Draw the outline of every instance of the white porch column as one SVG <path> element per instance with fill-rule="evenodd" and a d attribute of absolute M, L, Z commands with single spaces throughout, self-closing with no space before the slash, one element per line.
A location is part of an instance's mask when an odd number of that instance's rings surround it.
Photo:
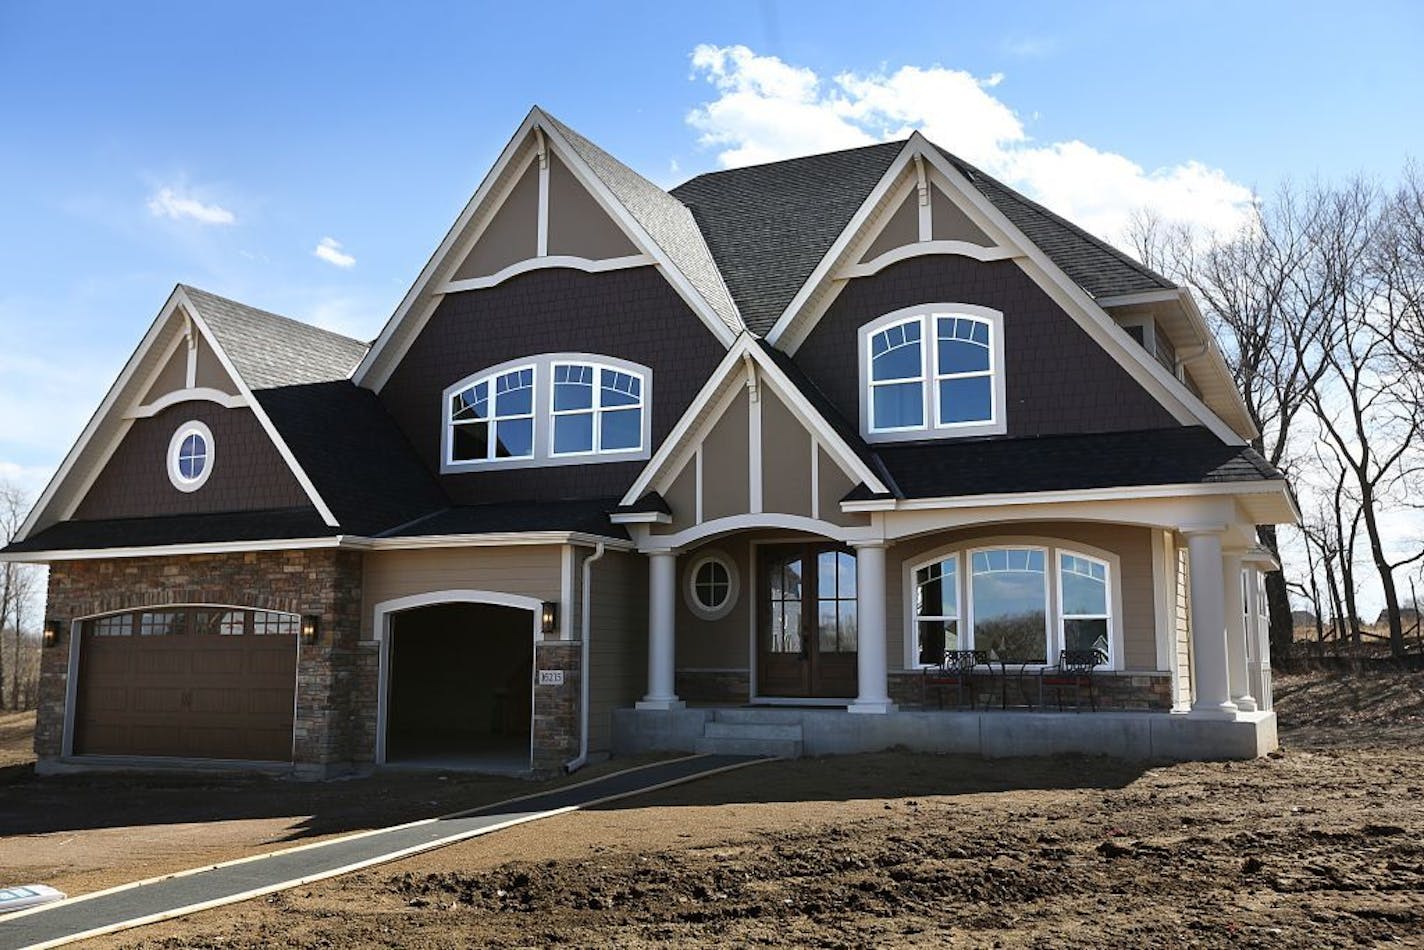
<path fill-rule="evenodd" d="M 1218 717 L 1235 715 L 1237 709 L 1230 697 L 1230 680 L 1226 628 L 1224 569 L 1221 544 L 1222 527 L 1183 529 L 1188 541 L 1190 572 L 1190 604 L 1192 663 L 1195 674 L 1195 697 L 1192 708 L 1192 714 Z"/>
<path fill-rule="evenodd" d="M 683 708 L 685 704 L 675 694 L 675 620 L 676 598 L 676 555 L 670 551 L 659 551 L 648 554 L 650 574 L 649 597 L 648 694 L 635 705 L 639 709 L 667 710 Z"/>
<path fill-rule="evenodd" d="M 1251 694 L 1247 657 L 1245 606 L 1242 589 L 1243 579 L 1243 551 L 1228 551 L 1223 554 L 1224 605 L 1228 653 L 1230 698 L 1240 712 L 1256 711 L 1256 703 Z"/>
<path fill-rule="evenodd" d="M 858 644 L 857 666 L 858 672 L 858 696 L 849 709 L 850 713 L 877 714 L 893 712 L 895 707 L 888 697 L 885 587 L 886 555 L 883 541 L 857 545 L 856 554 Z"/>

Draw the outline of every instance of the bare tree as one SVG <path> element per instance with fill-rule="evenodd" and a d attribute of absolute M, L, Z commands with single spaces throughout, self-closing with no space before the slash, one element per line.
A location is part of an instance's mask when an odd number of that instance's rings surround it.
<path fill-rule="evenodd" d="M 27 625 L 32 623 L 38 608 L 35 602 L 43 593 L 40 573 L 31 565 L 3 562 L 0 566 L 0 640 L 9 631 L 14 647 L 10 652 L 12 667 L 9 671 L 12 701 L 18 701 L 15 686 L 22 677 L 24 644 Z M 0 548 L 17 538 L 29 507 L 29 499 L 18 487 L 7 482 L 0 482 Z M 4 704 L 4 689 L 7 673 L 4 661 L 4 651 L 0 649 L 0 709 Z"/>
<path fill-rule="evenodd" d="M 1142 261 L 1192 289 L 1213 327 L 1258 434 L 1252 445 L 1271 463 L 1289 475 L 1293 469 L 1292 437 L 1313 383 L 1324 372 L 1318 344 L 1325 327 L 1321 287 L 1301 278 L 1309 254 L 1317 209 L 1312 201 L 1299 199 L 1291 189 L 1284 187 L 1271 203 L 1256 202 L 1250 220 L 1235 235 L 1202 236 L 1147 211 L 1136 214 L 1129 225 L 1129 240 Z M 1289 650 L 1295 632 L 1285 572 L 1279 571 L 1266 575 L 1272 650 L 1281 656 Z M 1258 526 L 1258 540 L 1280 561 L 1280 545 L 1274 525 Z"/>

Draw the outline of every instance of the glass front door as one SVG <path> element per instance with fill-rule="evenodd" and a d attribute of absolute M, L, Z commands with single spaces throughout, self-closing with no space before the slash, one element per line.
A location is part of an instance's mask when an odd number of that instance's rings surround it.
<path fill-rule="evenodd" d="M 759 666 L 757 694 L 764 697 L 804 697 L 853 698 L 857 689 L 858 624 L 856 594 L 856 562 L 854 554 L 837 545 L 825 544 L 769 545 L 759 548 L 758 609 Z"/>

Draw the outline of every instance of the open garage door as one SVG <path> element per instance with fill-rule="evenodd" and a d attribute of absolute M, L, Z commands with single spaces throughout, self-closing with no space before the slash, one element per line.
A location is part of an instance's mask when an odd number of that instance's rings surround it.
<path fill-rule="evenodd" d="M 82 624 L 76 697 L 74 752 L 80 755 L 157 756 L 290 762 L 292 754 L 297 642 L 300 619 L 296 615 L 248 609 L 202 606 L 137 611 L 91 619 Z"/>

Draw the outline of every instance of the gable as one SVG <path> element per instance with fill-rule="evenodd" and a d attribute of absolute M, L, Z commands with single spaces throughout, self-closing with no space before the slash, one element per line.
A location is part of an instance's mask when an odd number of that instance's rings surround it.
<path fill-rule="evenodd" d="M 652 266 L 725 349 L 741 329 L 740 318 L 690 212 L 675 199 L 536 107 L 521 125 L 352 375 L 356 384 L 381 391 L 446 295 L 494 288 L 507 281 L 535 271 L 569 270 L 598 273 Z"/>
<path fill-rule="evenodd" d="M 311 502 L 249 408 L 227 408 L 205 401 L 173 404 L 150 417 L 134 420 L 72 514 L 73 520 L 95 520 L 299 508 L 312 509 Z M 185 493 L 174 487 L 167 474 L 167 455 L 173 434 L 189 420 L 206 424 L 213 437 L 214 461 L 212 473 L 200 490 Z"/>
<path fill-rule="evenodd" d="M 700 433 L 689 440 L 680 465 L 653 483 L 671 511 L 670 522 L 650 524 L 650 534 L 667 535 L 688 531 L 713 522 L 747 515 L 784 516 L 845 526 L 862 526 L 869 523 L 865 515 L 841 513 L 839 502 L 857 484 L 774 388 L 760 383 L 751 388 L 744 370 L 721 399 Z"/>
<path fill-rule="evenodd" d="M 229 331 L 252 316 L 293 323 L 181 285 L 175 289 L 31 511 L 20 531 L 19 541 L 69 518 L 118 518 L 139 510 L 147 515 L 224 511 L 227 505 L 312 508 L 329 527 L 338 524 L 241 377 L 204 318 L 205 314 Z M 362 345 L 313 328 L 305 328 L 306 348 L 273 348 L 274 328 L 258 323 L 259 332 L 249 341 L 255 375 L 274 381 L 328 375 Z M 201 421 L 233 443 L 202 487 L 165 509 L 161 502 L 168 479 L 166 453 L 176 425 L 187 420 Z M 150 492 L 149 479 L 162 485 Z M 225 487 L 207 491 L 210 482 Z M 230 476 L 217 477 L 220 469 L 228 470 Z M 154 462 L 159 441 L 163 451 Z"/>
<path fill-rule="evenodd" d="M 793 359 L 846 420 L 860 418 L 859 328 L 884 314 L 926 303 L 949 302 L 986 307 L 1003 313 L 1006 436 L 1013 437 L 1150 429 L 1177 426 L 1176 419 L 1012 261 L 982 262 L 962 257 L 928 256 L 900 261 L 873 275 L 850 280 L 798 349 Z"/>
<path fill-rule="evenodd" d="M 994 242 L 969 216 L 962 208 L 947 195 L 939 184 L 931 185 L 932 202 L 932 219 L 931 236 L 933 240 L 946 241 L 958 241 L 981 246 L 993 246 Z"/>

